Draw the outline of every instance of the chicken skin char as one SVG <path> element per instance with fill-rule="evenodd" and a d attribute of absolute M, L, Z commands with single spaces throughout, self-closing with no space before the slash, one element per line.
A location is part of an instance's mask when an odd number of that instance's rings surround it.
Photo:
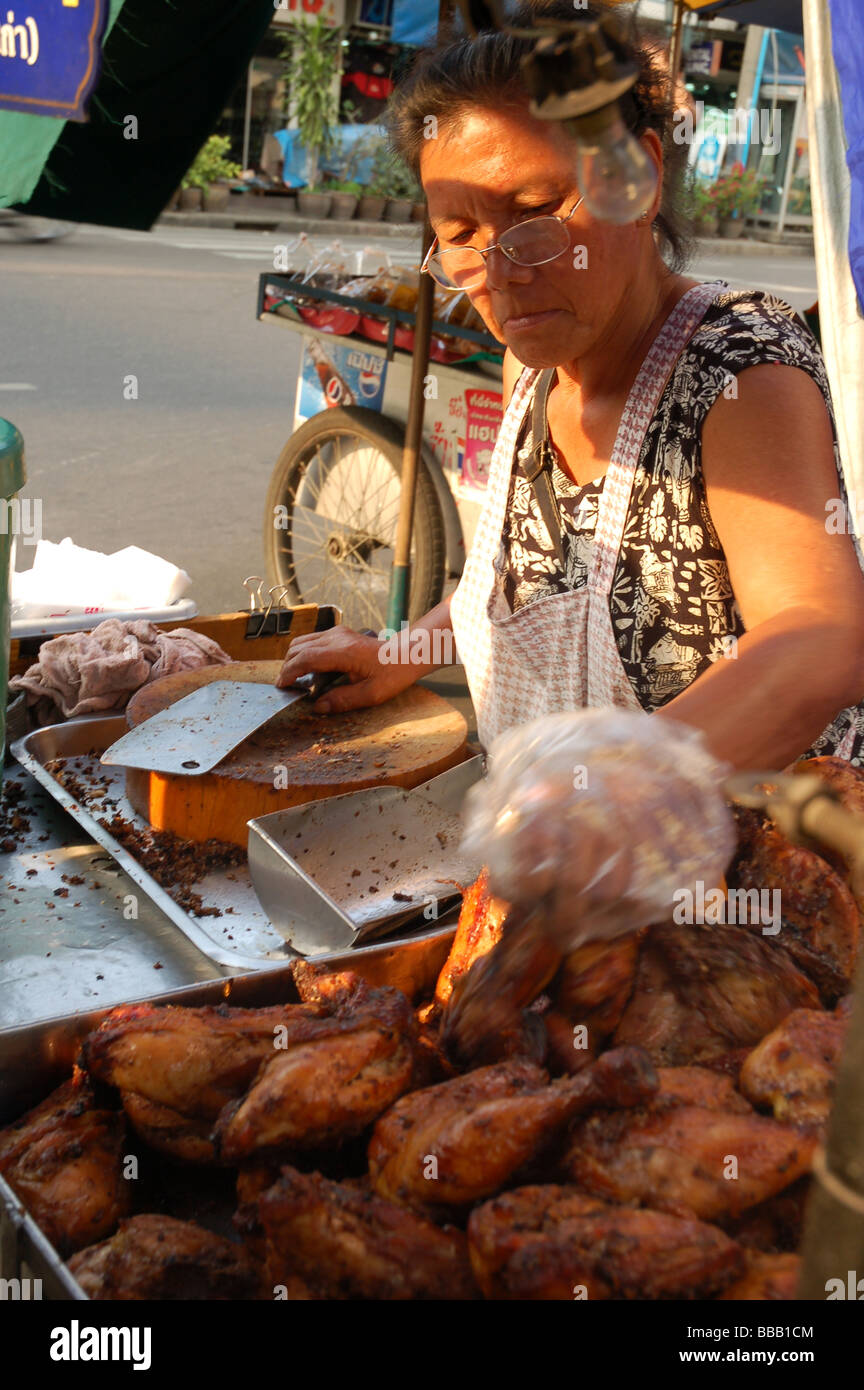
<path fill-rule="evenodd" d="M 478 1069 L 444 1083 L 403 1096 L 375 1125 L 369 1149 L 369 1174 L 377 1193 L 423 1212 L 459 1210 L 506 1187 L 557 1136 L 574 1116 L 594 1106 L 631 1106 L 647 1100 L 657 1089 L 657 1077 L 645 1054 L 635 1047 L 611 1051 L 577 1076 L 548 1083 L 547 1073 L 530 1062 L 516 1060 Z"/>
<path fill-rule="evenodd" d="M 281 1051 L 265 1063 L 245 1096 L 227 1107 L 220 1116 L 214 1133 L 222 1160 L 232 1163 L 269 1150 L 324 1148 L 361 1133 L 409 1087 L 414 1069 L 417 1026 L 409 1000 L 401 991 L 387 987 L 357 994 L 334 1015 L 329 1036 Z"/>
<path fill-rule="evenodd" d="M 657 1066 L 678 1066 L 705 1063 L 741 1047 L 751 1048 L 795 1008 L 819 1008 L 819 997 L 815 986 L 770 938 L 755 937 L 740 927 L 663 926 L 651 927 L 641 943 L 635 988 L 614 1035 L 614 1045 L 637 1044 L 647 1051 Z"/>
<path fill-rule="evenodd" d="M 245 1249 L 194 1224 L 163 1215 L 143 1214 L 122 1222 L 115 1236 L 76 1255 L 69 1263 L 70 1270 L 90 1299 L 126 1301 L 165 1300 L 219 1300 L 250 1299 L 258 1283 Z"/>
<path fill-rule="evenodd" d="M 847 1026 L 847 1010 L 842 1005 L 833 1012 L 804 1009 L 794 1011 L 753 1049 L 742 1066 L 739 1085 L 743 1093 L 755 1106 L 772 1110 L 775 1120 L 823 1129 L 827 1124 L 832 1101 L 834 1077 L 842 1052 Z"/>
<path fill-rule="evenodd" d="M 860 921 L 859 910 L 850 888 L 822 856 L 806 848 L 791 844 L 773 823 L 746 809 L 736 811 L 739 837 L 738 853 L 729 871 L 730 886 L 746 891 L 778 893 L 783 922 L 773 945 L 786 953 L 817 986 L 823 1002 L 830 1005 L 847 990 L 853 978 L 859 943 Z M 752 921 L 746 929 L 761 934 L 762 924 Z"/>
<path fill-rule="evenodd" d="M 785 1189 L 810 1170 L 816 1143 L 815 1137 L 756 1114 L 736 1114 L 677 1103 L 629 1112 L 595 1114 L 574 1126 L 560 1176 L 607 1201 L 641 1205 L 678 1214 L 692 1214 L 708 1221 L 736 1215 Z M 736 1170 L 729 1169 L 730 1158 L 735 1160 Z"/>
<path fill-rule="evenodd" d="M 277 1181 L 255 1198 L 252 1207 L 241 1208 L 238 1224 L 259 1223 L 265 1234 L 267 1279 L 273 1289 L 284 1287 L 291 1298 L 291 1281 L 299 1278 L 313 1296 L 341 1299 L 473 1299 L 479 1296 L 470 1265 L 466 1237 L 462 1231 L 440 1227 L 405 1208 L 359 1186 L 331 1181 L 317 1173 L 303 1174 L 286 1165 Z"/>
<path fill-rule="evenodd" d="M 132 1186 L 123 1176 L 126 1124 L 121 1112 L 94 1109 L 92 1091 L 80 1073 L 0 1134 L 0 1170 L 54 1246 L 65 1256 L 109 1235 L 130 1209 Z"/>
<path fill-rule="evenodd" d="M 742 1249 L 719 1229 L 691 1218 L 609 1205 L 573 1187 L 551 1185 L 518 1187 L 475 1208 L 468 1220 L 469 1250 L 477 1280 L 486 1299 L 567 1300 L 580 1296 L 590 1299 L 681 1299 L 713 1296 L 743 1274 L 746 1260 Z"/>
<path fill-rule="evenodd" d="M 154 1149 L 185 1161 L 204 1164 L 221 1161 L 213 1136 L 217 1126 L 223 1161 L 232 1161 L 271 1146 L 330 1144 L 367 1126 L 410 1082 L 416 1025 L 406 996 L 390 987 L 374 991 L 354 972 L 328 973 L 320 967 L 299 962 L 291 971 L 304 1002 L 259 1009 L 136 1006 L 114 1010 L 84 1044 L 81 1057 L 91 1075 L 118 1088 L 130 1123 Z"/>

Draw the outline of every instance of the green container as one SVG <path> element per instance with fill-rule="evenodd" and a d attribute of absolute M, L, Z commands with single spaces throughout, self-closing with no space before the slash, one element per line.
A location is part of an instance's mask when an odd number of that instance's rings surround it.
<path fill-rule="evenodd" d="M 12 506 L 13 499 L 25 483 L 24 442 L 20 432 L 9 422 L 0 417 L 0 697 L 0 750 L 5 749 L 7 691 L 10 639 L 10 599 L 13 552 L 18 510 Z M 2 787 L 3 757 L 0 757 L 0 785 Z"/>

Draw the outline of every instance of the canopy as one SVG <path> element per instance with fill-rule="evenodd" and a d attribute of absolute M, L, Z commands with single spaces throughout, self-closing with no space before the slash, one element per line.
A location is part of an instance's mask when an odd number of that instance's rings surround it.
<path fill-rule="evenodd" d="M 212 131 L 274 15 L 272 0 L 110 0 L 101 74 L 90 99 L 89 121 L 79 122 L 0 109 L 0 207 L 15 205 L 27 212 L 66 221 L 81 221 L 146 230 L 156 221 L 204 141 Z"/>

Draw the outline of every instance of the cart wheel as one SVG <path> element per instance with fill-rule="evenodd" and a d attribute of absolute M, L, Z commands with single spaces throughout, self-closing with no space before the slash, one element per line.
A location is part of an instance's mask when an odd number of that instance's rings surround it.
<path fill-rule="evenodd" d="M 270 483 L 264 521 L 264 549 L 269 583 L 285 585 L 290 601 L 338 604 L 346 626 L 379 630 L 386 626 L 389 592 L 401 492 L 403 429 L 392 420 L 361 407 L 338 407 L 325 410 L 308 420 L 292 435 L 281 454 Z M 433 483 L 422 460 L 418 475 L 412 544 L 409 619 L 416 620 L 441 600 L 444 579 L 445 529 Z"/>

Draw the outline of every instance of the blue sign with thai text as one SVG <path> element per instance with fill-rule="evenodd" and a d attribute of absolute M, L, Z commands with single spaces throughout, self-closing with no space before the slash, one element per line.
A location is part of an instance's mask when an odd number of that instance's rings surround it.
<path fill-rule="evenodd" d="M 0 108 L 65 119 L 85 120 L 87 101 L 99 74 L 102 50 L 101 43 L 108 12 L 108 0 L 25 0 L 22 5 L 5 0 L 0 9 Z"/>

